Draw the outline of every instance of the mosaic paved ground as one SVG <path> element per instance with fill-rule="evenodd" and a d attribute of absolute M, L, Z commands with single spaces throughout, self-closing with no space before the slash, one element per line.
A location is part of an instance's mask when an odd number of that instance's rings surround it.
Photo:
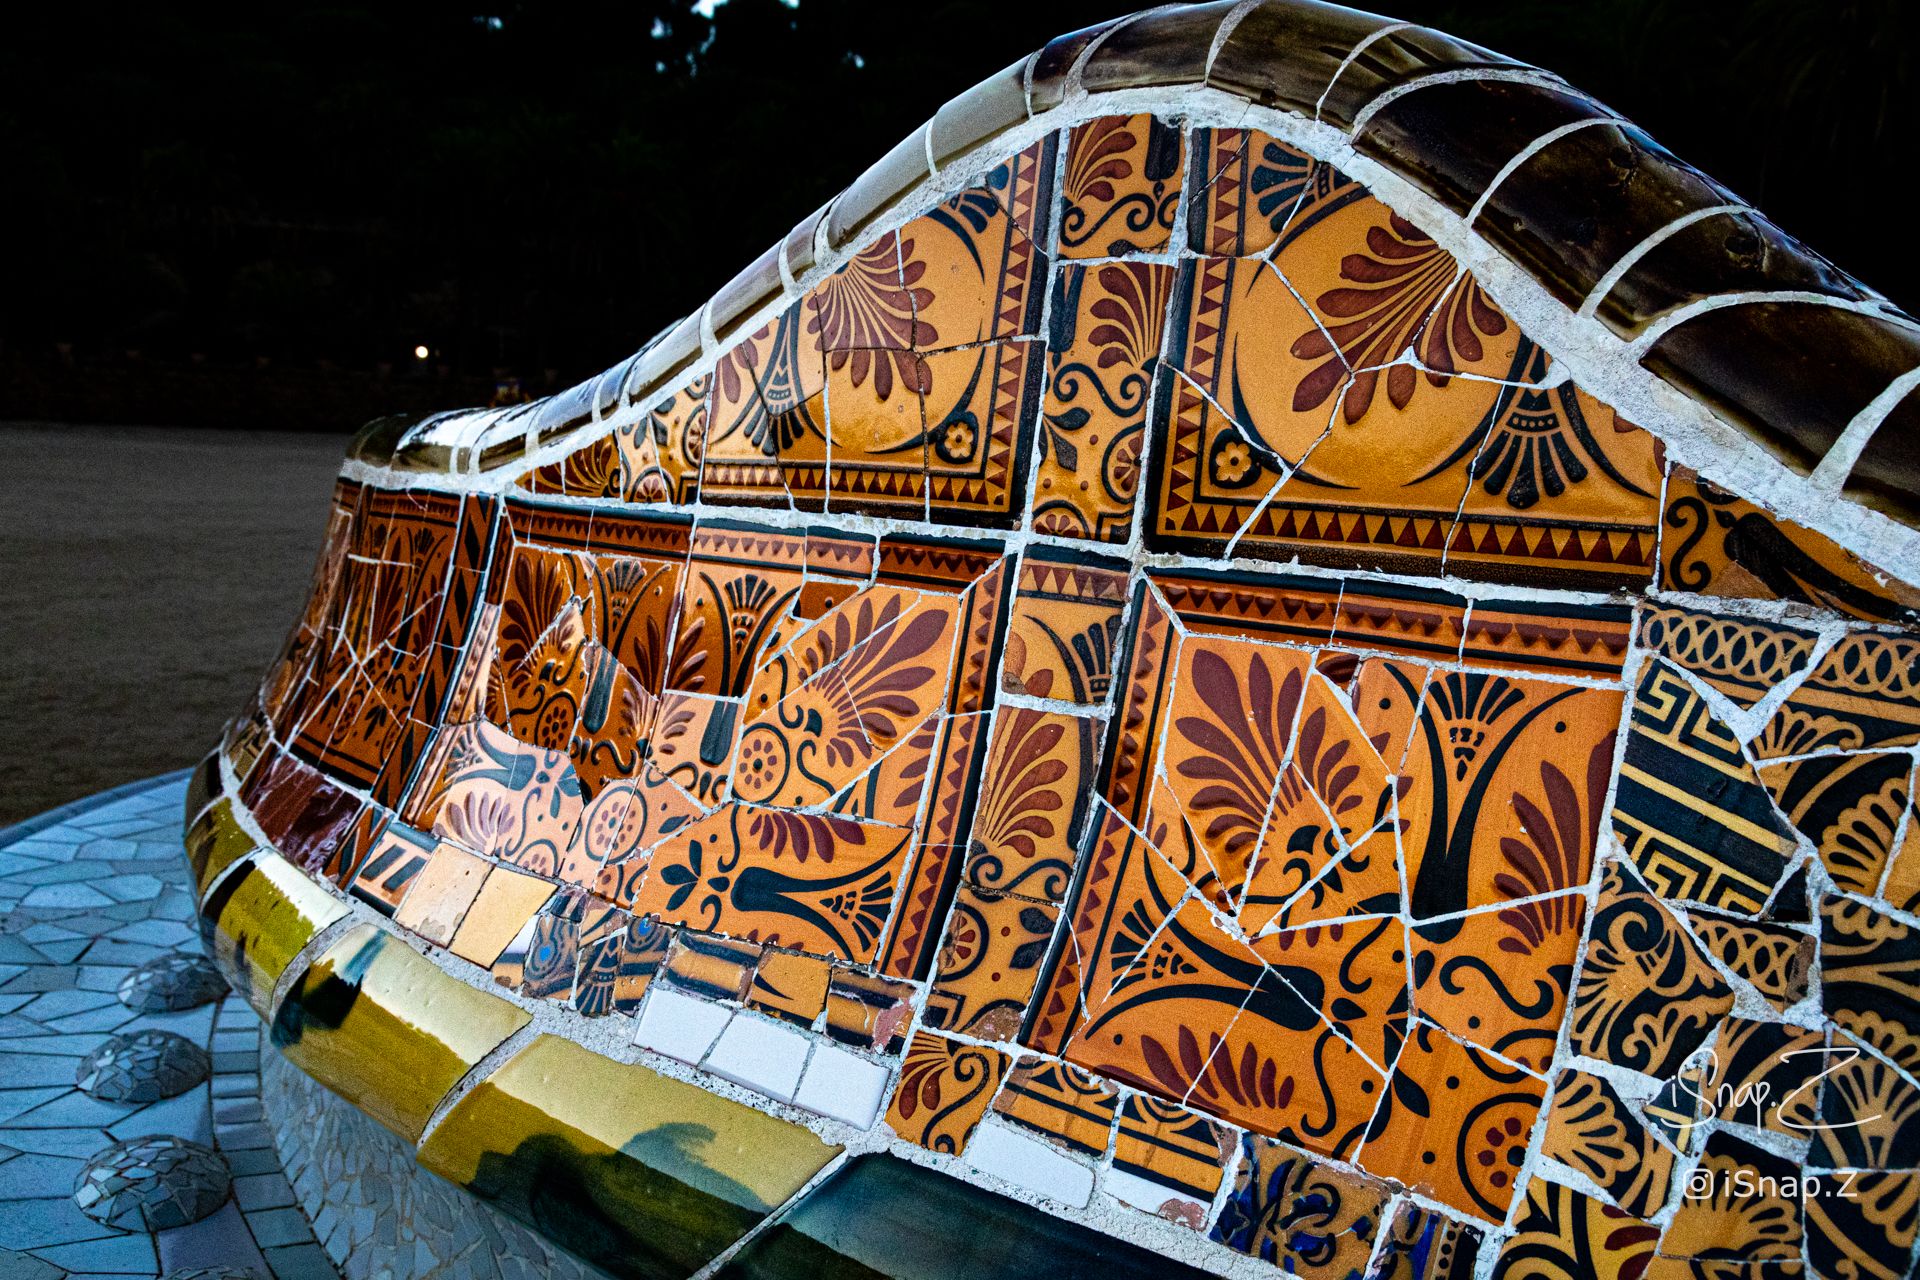
<path fill-rule="evenodd" d="M 261 1029 L 252 1012 L 220 982 L 180 1009 L 137 1009 L 148 988 L 121 993 L 127 978 L 158 959 L 202 954 L 177 826 L 186 783 L 178 776 L 157 785 L 138 784 L 95 803 L 84 802 L 0 844 L 0 1276 L 53 1280 L 62 1274 L 152 1277 L 169 1269 L 223 1265 L 249 1269 L 260 1280 L 329 1280 L 337 1275 L 297 1207 L 261 1119 L 258 1070 Z M 181 1139 L 208 1148 L 231 1187 L 211 1216 L 151 1234 L 133 1218 L 129 1230 L 106 1225 L 76 1207 L 75 1185 L 90 1160 L 114 1144 L 153 1138 Z M 143 1101 L 102 1099 L 99 1076 L 75 1084 L 117 1037 L 155 1037 L 179 1037 L 165 1053 L 198 1069 L 162 1081 L 186 1089 Z M 115 1080 L 151 1081 L 157 1056 L 137 1052 L 104 1073 Z"/>

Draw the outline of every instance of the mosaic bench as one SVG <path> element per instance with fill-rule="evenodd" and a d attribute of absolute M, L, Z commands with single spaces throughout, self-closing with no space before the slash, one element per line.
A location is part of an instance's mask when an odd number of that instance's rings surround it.
<path fill-rule="evenodd" d="M 1614 113 L 1551 75 L 1431 30 L 1302 0 L 1249 0 L 1160 9 L 1063 37 L 961 96 L 631 361 L 537 405 L 373 423 L 345 462 L 308 607 L 260 691 L 195 777 L 186 837 L 217 956 L 291 1062 L 418 1147 L 418 1161 L 614 1276 L 1294 1275 L 1379 1280 L 1614 1276 L 1891 1279 L 1911 1273 L 1920 1180 L 1920 832 L 1909 799 L 1920 728 L 1920 327 Z"/>

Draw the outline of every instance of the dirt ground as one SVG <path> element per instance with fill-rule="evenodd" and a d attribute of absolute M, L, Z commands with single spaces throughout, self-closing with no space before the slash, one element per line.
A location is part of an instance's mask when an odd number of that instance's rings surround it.
<path fill-rule="evenodd" d="M 116 784 L 190 765 L 213 743 L 223 722 L 241 707 L 276 653 L 305 595 L 345 437 L 160 428 L 115 428 L 0 424 L 0 826 Z"/>

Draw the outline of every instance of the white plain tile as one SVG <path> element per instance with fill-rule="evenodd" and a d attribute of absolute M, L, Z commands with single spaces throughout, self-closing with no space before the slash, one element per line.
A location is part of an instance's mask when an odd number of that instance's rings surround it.
<path fill-rule="evenodd" d="M 1105 1172 L 1101 1183 L 1103 1191 L 1126 1204 L 1159 1216 L 1167 1216 L 1162 1210 L 1171 1202 L 1182 1202 L 1193 1206 L 1203 1218 L 1211 1205 L 1196 1200 L 1188 1193 L 1115 1167 Z"/>
<path fill-rule="evenodd" d="M 818 1044 L 793 1101 L 806 1110 L 837 1119 L 862 1130 L 872 1128 L 885 1097 L 890 1074 L 886 1068 L 831 1044 Z"/>
<path fill-rule="evenodd" d="M 980 1124 L 964 1153 L 966 1161 L 979 1170 L 1072 1207 L 1084 1207 L 1091 1195 L 1094 1180 L 1092 1170 L 1067 1156 L 1043 1140 L 989 1119 Z"/>
<path fill-rule="evenodd" d="M 705 1056 L 733 1014 L 726 1007 L 693 997 L 657 983 L 651 989 L 636 1030 L 635 1044 L 696 1066 Z"/>
<path fill-rule="evenodd" d="M 809 1037 L 765 1019 L 743 1014 L 733 1018 L 710 1051 L 704 1065 L 708 1071 L 782 1101 L 791 1101 L 806 1066 Z"/>

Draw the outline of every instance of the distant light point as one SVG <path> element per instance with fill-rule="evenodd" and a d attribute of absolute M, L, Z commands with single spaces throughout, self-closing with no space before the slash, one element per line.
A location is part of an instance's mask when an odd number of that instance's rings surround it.
<path fill-rule="evenodd" d="M 424 361 L 429 358 L 431 353 L 429 347 L 422 345 L 418 345 L 413 349 L 413 353 L 416 359 Z"/>

